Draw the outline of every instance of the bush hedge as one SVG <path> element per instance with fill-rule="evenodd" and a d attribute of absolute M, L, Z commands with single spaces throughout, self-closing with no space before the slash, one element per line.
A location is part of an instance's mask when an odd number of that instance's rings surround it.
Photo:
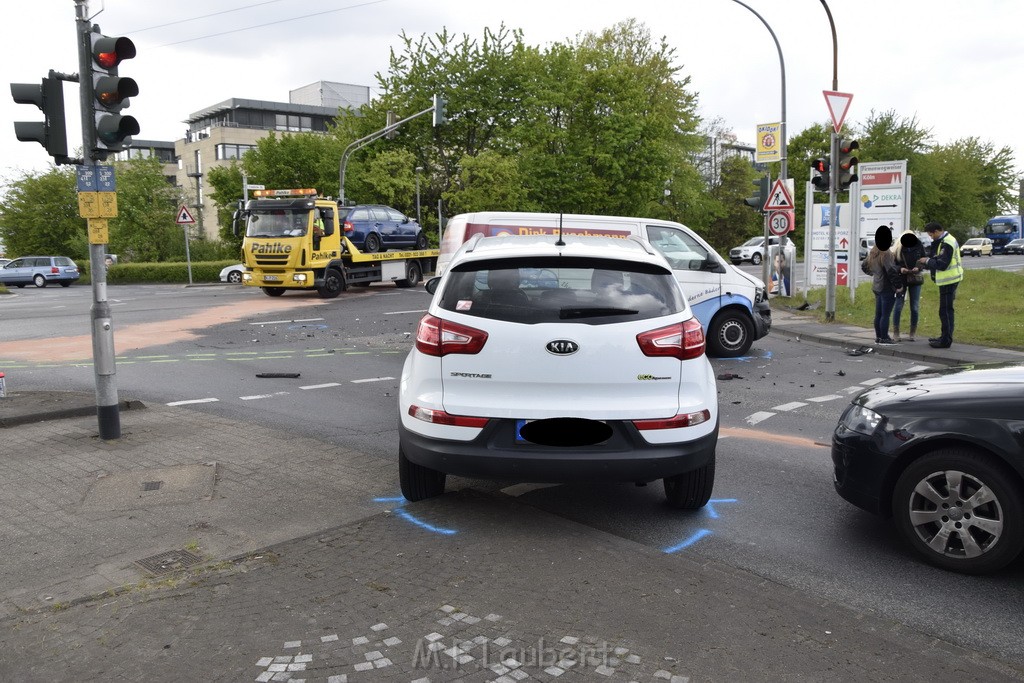
<path fill-rule="evenodd" d="M 189 270 L 187 262 L 162 262 L 160 263 L 120 263 L 109 267 L 107 271 L 107 283 L 112 284 L 189 284 Z M 227 266 L 238 263 L 237 259 L 224 261 L 196 262 L 191 263 L 192 283 L 202 283 L 219 282 L 220 271 Z M 91 281 L 88 262 L 79 264 L 82 275 L 78 283 L 90 285 Z"/>

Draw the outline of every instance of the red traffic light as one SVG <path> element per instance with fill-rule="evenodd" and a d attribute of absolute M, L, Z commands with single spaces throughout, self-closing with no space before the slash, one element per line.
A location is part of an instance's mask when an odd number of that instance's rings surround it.
<path fill-rule="evenodd" d="M 93 34 L 92 51 L 95 62 L 103 69 L 113 69 L 122 61 L 136 57 L 136 49 L 133 42 L 128 37 L 110 37 Z"/>
<path fill-rule="evenodd" d="M 812 170 L 818 173 L 826 174 L 829 172 L 829 168 L 830 164 L 827 160 L 819 158 L 813 161 L 811 166 Z"/>

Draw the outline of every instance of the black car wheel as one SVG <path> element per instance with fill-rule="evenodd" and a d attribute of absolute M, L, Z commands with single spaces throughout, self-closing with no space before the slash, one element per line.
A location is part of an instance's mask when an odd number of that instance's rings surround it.
<path fill-rule="evenodd" d="M 420 250 L 424 250 L 428 248 L 428 241 L 427 236 L 423 233 L 421 231 L 417 237 L 415 245 L 416 249 Z"/>
<path fill-rule="evenodd" d="M 1019 477 L 992 457 L 965 448 L 946 448 L 922 457 L 908 466 L 897 482 L 892 501 L 894 518 L 901 533 L 916 551 L 932 564 L 950 570 L 971 574 L 982 574 L 1000 569 L 1015 559 L 1024 548 L 1024 495 Z"/>
<path fill-rule="evenodd" d="M 261 287 L 262 291 L 268 296 L 275 297 L 282 296 L 285 292 L 285 288 L 275 287 Z"/>
<path fill-rule="evenodd" d="M 446 474 L 411 462 L 399 448 L 399 470 L 400 486 L 403 496 L 408 500 L 413 502 L 437 496 L 443 494 L 445 488 Z"/>
<path fill-rule="evenodd" d="M 60 285 L 65 288 L 70 286 L 72 282 L 68 281 L 60 281 Z"/>
<path fill-rule="evenodd" d="M 751 257 L 751 263 L 756 266 L 760 264 L 762 260 L 762 256 L 759 252 L 755 252 Z"/>
<path fill-rule="evenodd" d="M 34 285 L 38 288 L 43 288 L 47 286 L 47 282 L 44 276 L 40 274 L 34 275 L 33 281 Z"/>
<path fill-rule="evenodd" d="M 679 509 L 698 509 L 706 505 L 712 493 L 715 474 L 715 460 L 713 455 L 711 460 L 702 467 L 692 471 L 664 478 L 663 482 L 667 501 L 673 507 Z"/>
<path fill-rule="evenodd" d="M 363 251 L 367 253 L 376 253 L 380 251 L 381 244 L 380 239 L 375 233 L 369 233 L 365 239 Z"/>
<path fill-rule="evenodd" d="M 738 357 L 746 353 L 752 344 L 753 340 L 753 324 L 746 312 L 738 309 L 728 309 L 721 312 L 713 319 L 709 329 L 709 335 L 707 342 L 710 354 L 722 358 Z"/>

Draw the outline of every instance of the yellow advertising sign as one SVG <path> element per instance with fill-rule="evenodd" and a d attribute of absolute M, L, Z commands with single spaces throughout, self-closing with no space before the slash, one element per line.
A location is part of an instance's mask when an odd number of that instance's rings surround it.
<path fill-rule="evenodd" d="M 107 218 L 88 218 L 88 235 L 90 244 L 107 244 L 109 241 L 109 227 Z"/>
<path fill-rule="evenodd" d="M 781 161 L 781 145 L 782 127 L 781 123 L 769 123 L 765 124 L 758 124 L 757 128 L 755 161 L 758 163 L 765 163 Z"/>

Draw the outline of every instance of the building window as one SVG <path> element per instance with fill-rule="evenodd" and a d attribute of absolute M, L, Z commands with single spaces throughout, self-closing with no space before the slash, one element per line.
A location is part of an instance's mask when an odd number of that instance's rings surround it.
<path fill-rule="evenodd" d="M 256 148 L 254 145 L 236 144 L 218 144 L 216 147 L 216 159 L 221 160 L 240 159 L 246 151 Z"/>

